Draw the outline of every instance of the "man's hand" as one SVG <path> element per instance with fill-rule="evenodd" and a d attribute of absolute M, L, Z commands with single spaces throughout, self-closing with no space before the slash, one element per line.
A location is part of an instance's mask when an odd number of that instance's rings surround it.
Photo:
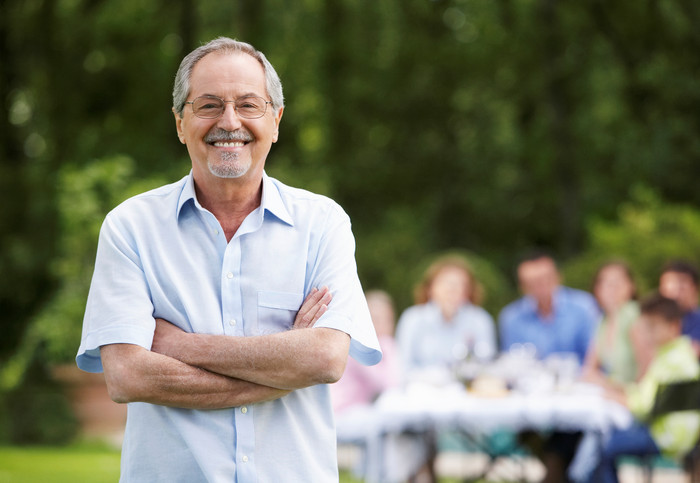
<path fill-rule="evenodd" d="M 324 286 L 320 289 L 313 288 L 300 308 L 293 325 L 293 329 L 307 328 L 312 327 L 315 323 L 328 309 L 328 305 L 333 298 L 328 288 Z"/>

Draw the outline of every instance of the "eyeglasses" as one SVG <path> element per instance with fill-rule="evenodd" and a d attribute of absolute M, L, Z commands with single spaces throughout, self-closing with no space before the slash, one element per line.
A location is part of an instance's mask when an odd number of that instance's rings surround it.
<path fill-rule="evenodd" d="M 214 119 L 220 117 L 224 112 L 226 103 L 232 103 L 238 116 L 248 119 L 254 119 L 262 117 L 265 113 L 268 104 L 273 103 L 257 96 L 247 96 L 241 97 L 232 101 L 226 101 L 216 96 L 207 95 L 196 98 L 192 101 L 185 102 L 185 104 L 191 104 L 194 115 L 200 118 L 209 119 Z"/>

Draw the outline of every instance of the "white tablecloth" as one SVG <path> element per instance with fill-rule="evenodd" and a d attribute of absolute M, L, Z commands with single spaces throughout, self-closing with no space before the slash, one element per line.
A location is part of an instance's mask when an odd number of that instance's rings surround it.
<path fill-rule="evenodd" d="M 367 482 L 391 481 L 395 480 L 385 461 L 387 455 L 397 453 L 391 447 L 394 436 L 409 431 L 419 432 L 429 430 L 457 430 L 476 435 L 486 435 L 498 430 L 578 431 L 598 435 L 607 433 L 612 427 L 625 427 L 632 422 L 632 417 L 626 408 L 601 397 L 599 392 L 587 385 L 575 384 L 565 391 L 527 394 L 512 392 L 500 397 L 483 397 L 468 393 L 461 384 L 437 387 L 421 383 L 386 392 L 371 406 L 356 409 L 338 417 L 338 442 L 351 442 L 363 444 L 366 449 L 366 478 Z M 415 461 L 415 457 L 408 458 Z"/>

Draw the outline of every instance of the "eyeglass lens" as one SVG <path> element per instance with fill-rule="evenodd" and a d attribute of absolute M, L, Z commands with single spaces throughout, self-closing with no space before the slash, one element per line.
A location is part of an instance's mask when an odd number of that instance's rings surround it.
<path fill-rule="evenodd" d="M 265 100 L 256 96 L 246 96 L 233 101 L 236 112 L 240 117 L 252 119 L 262 117 L 265 113 L 267 105 Z M 217 97 L 209 96 L 203 96 L 195 99 L 192 103 L 193 110 L 195 115 L 202 118 L 217 118 L 223 113 L 225 106 L 225 101 Z"/>

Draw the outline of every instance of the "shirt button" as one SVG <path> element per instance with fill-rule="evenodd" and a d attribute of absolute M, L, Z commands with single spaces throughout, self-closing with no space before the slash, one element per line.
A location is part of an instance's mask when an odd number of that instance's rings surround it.
<path fill-rule="evenodd" d="M 229 323 L 231 326 L 235 326 L 237 323 L 236 319 L 231 319 L 229 322 Z"/>
<path fill-rule="evenodd" d="M 248 458 L 247 456 L 243 456 L 242 459 L 242 461 L 245 462 L 243 463 L 248 462 Z"/>
<path fill-rule="evenodd" d="M 242 407 L 241 410 L 242 413 L 245 414 L 246 414 L 248 410 L 247 407 Z"/>
<path fill-rule="evenodd" d="M 228 272 L 226 275 L 226 276 L 228 279 L 232 279 L 233 277 L 234 276 L 232 272 Z"/>
<path fill-rule="evenodd" d="M 220 232 L 216 229 L 214 229 L 213 232 L 214 235 L 218 235 L 219 233 Z"/>

